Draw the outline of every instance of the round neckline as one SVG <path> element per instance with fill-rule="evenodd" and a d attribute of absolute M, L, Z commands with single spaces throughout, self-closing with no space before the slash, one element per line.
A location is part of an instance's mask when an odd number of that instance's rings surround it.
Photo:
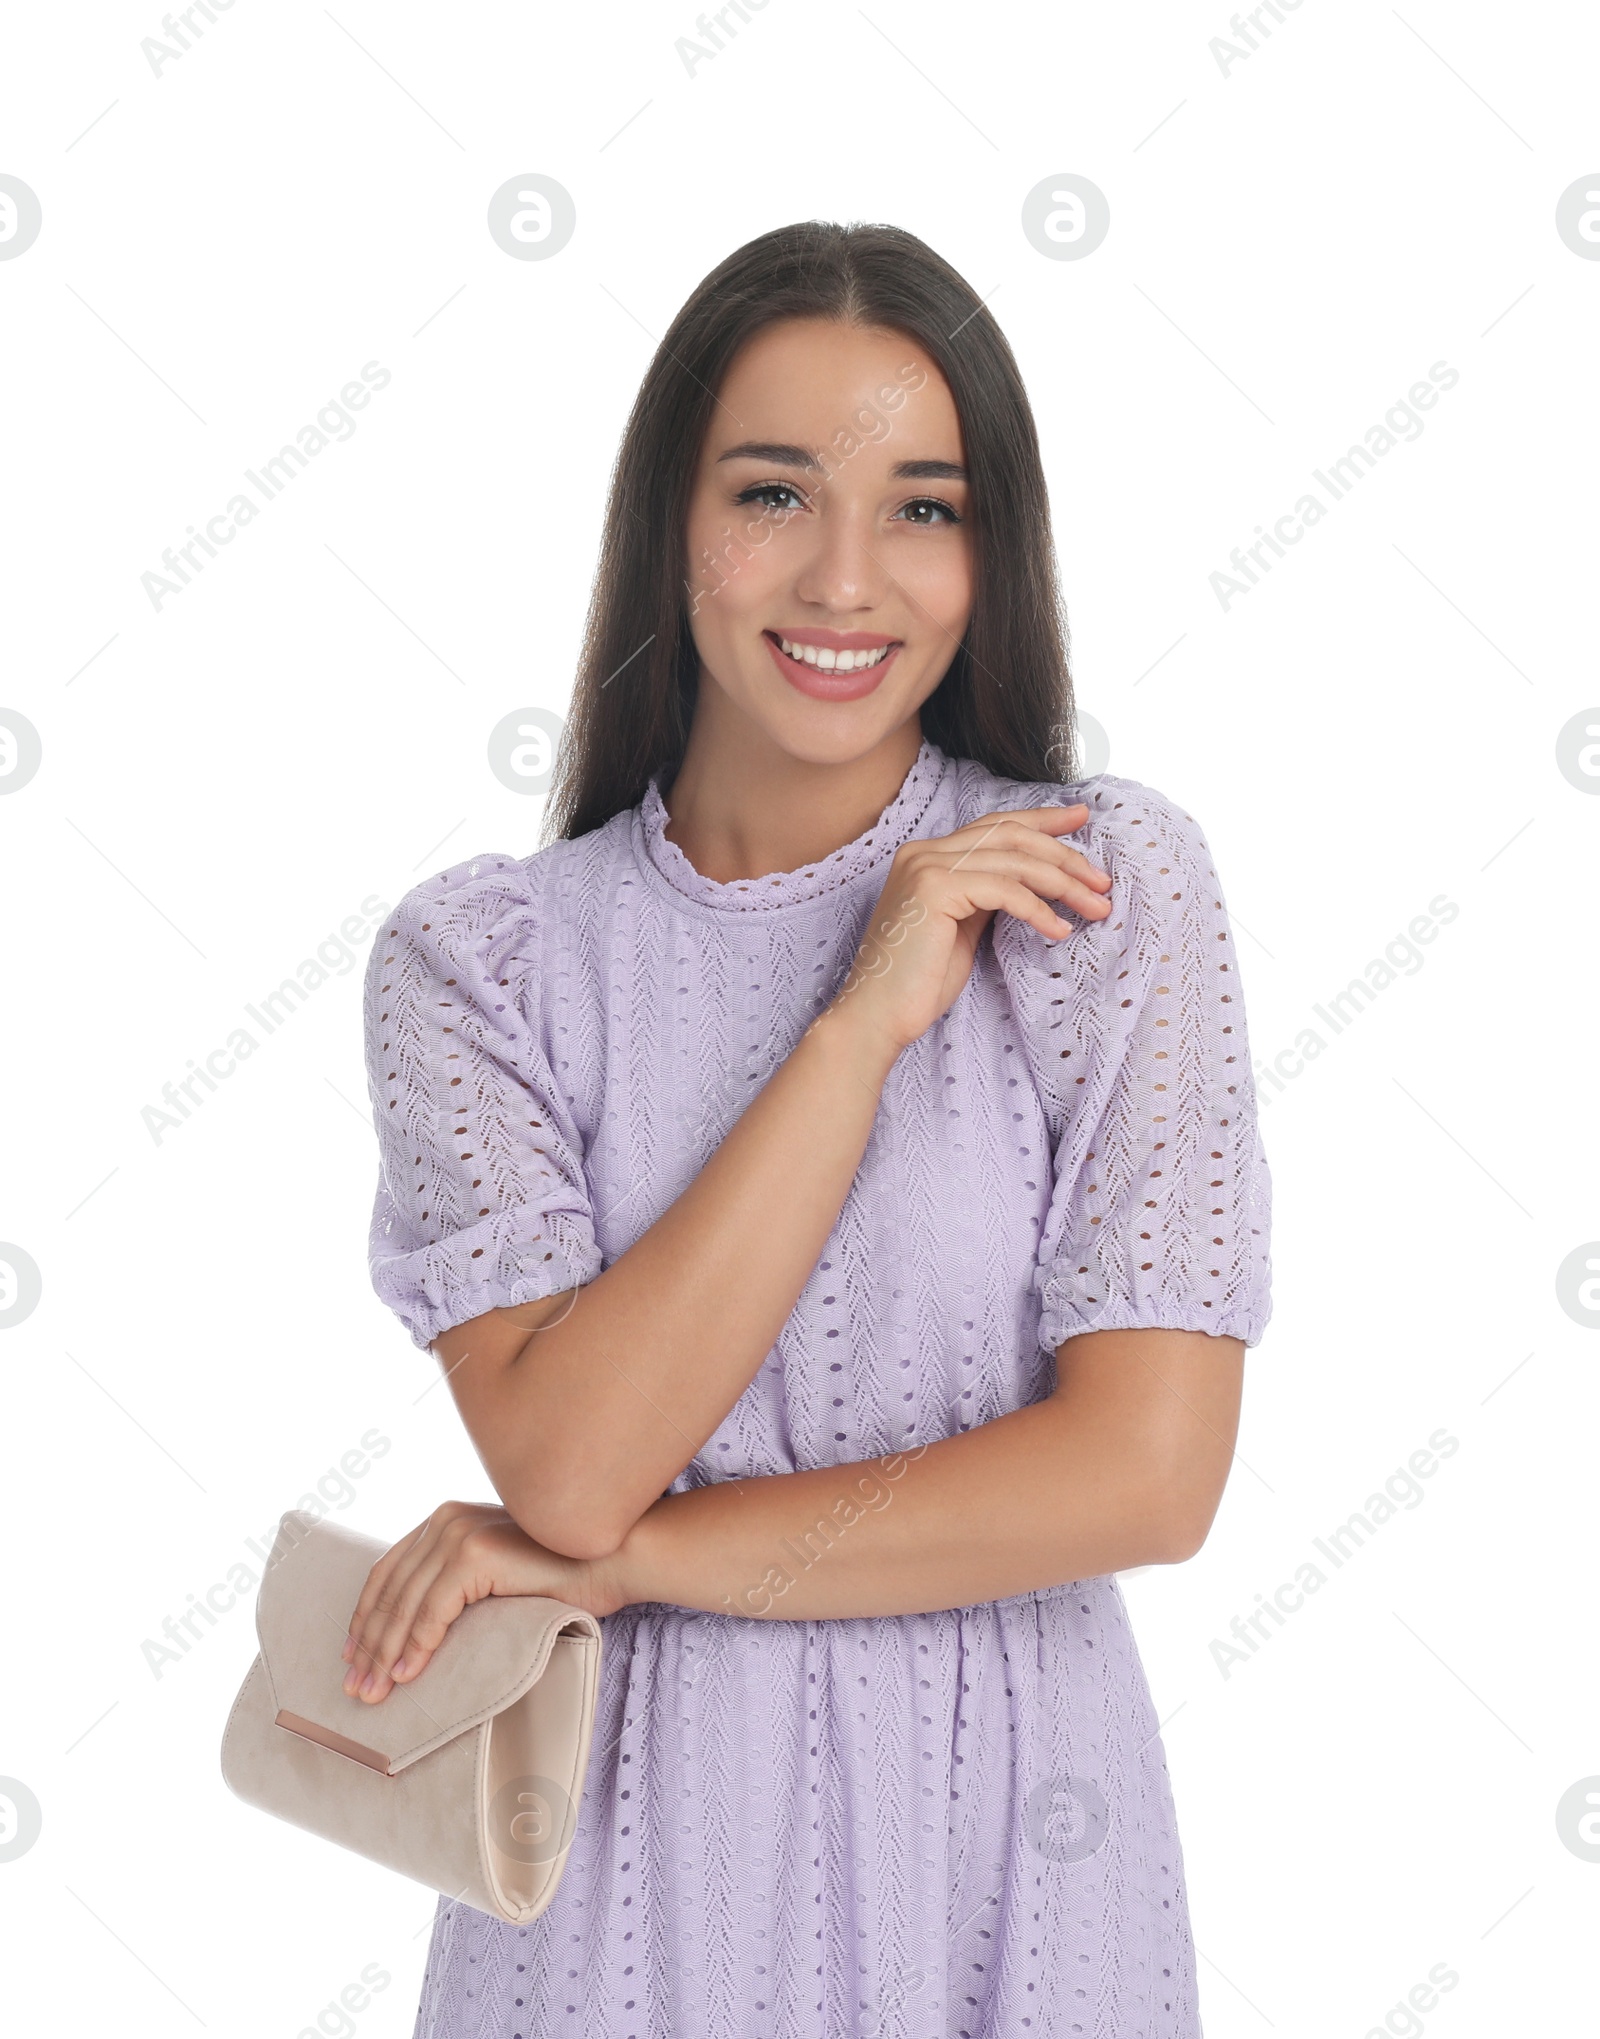
<path fill-rule="evenodd" d="M 788 872 L 771 872 L 745 880 L 715 881 L 700 873 L 665 832 L 671 818 L 661 791 L 662 771 L 652 775 L 635 814 L 638 839 L 648 866 L 680 895 L 708 908 L 737 913 L 772 911 L 816 899 L 849 884 L 889 860 L 902 843 L 909 840 L 929 807 L 950 763 L 944 751 L 925 737 L 900 787 L 868 829 L 821 860 Z"/>

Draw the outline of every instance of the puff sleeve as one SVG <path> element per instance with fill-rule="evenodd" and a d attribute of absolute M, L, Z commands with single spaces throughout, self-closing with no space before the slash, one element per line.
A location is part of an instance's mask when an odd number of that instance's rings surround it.
<path fill-rule="evenodd" d="M 1033 1278 L 1040 1300 L 1039 1341 L 1048 1352 L 1085 1330 L 1149 1327 L 1195 1330 L 1258 1344 L 1270 1317 L 1271 1182 L 1261 1139 L 1236 948 L 1222 890 L 1201 825 L 1160 793 L 1132 781 L 1102 774 L 1084 786 L 1091 819 L 1073 840 L 1111 874 L 1114 912 L 1054 943 L 1008 915 L 995 941 L 1052 1135 L 1052 1188 Z"/>
<path fill-rule="evenodd" d="M 533 1301 L 592 1280 L 601 1267 L 577 1129 L 541 1046 L 537 1016 L 540 929 L 527 865 L 509 856 L 490 856 L 455 866 L 410 891 L 381 928 L 367 962 L 363 1013 L 368 1088 L 379 1147 L 379 1179 L 370 1226 L 369 1269 L 374 1290 L 424 1351 L 442 1331 L 489 1310 Z"/>

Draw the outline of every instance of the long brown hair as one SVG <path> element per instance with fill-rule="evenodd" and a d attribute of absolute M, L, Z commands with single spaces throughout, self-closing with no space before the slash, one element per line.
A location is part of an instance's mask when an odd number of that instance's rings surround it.
<path fill-rule="evenodd" d="M 894 226 L 804 220 L 748 241 L 707 274 L 680 310 L 649 364 L 626 426 L 611 480 L 599 558 L 568 721 L 560 744 L 543 828 L 547 840 L 583 835 L 638 802 L 658 769 L 667 785 L 686 751 L 699 673 L 682 570 L 688 503 L 717 391 L 738 350 L 758 330 L 781 319 L 815 318 L 903 332 L 939 367 L 954 397 L 970 479 L 976 589 L 968 628 L 948 670 L 921 708 L 922 732 L 948 754 L 973 758 L 995 773 L 1027 781 L 1070 781 L 1077 769 L 1067 621 L 1059 584 L 1036 426 L 1016 361 L 998 325 L 966 280 L 918 237 Z"/>

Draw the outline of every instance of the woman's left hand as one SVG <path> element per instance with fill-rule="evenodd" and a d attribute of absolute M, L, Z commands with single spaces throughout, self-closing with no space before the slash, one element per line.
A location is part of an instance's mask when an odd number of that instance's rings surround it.
<path fill-rule="evenodd" d="M 602 1618 L 627 1604 L 617 1558 L 579 1561 L 550 1551 L 525 1534 L 503 1507 L 453 1501 L 442 1504 L 418 1529 L 392 1547 L 373 1565 L 356 1607 L 342 1653 L 349 1666 L 344 1682 L 345 1692 L 375 1704 L 400 1683 L 412 1683 L 432 1657 L 452 1623 L 467 1605 L 491 1596 L 545 1596 L 561 1599 Z"/>

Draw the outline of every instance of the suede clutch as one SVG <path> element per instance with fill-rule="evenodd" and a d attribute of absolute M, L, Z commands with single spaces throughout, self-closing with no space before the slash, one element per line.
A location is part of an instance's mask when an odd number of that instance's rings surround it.
<path fill-rule="evenodd" d="M 496 1597 L 465 1608 L 420 1676 L 373 1705 L 344 1694 L 341 1647 L 367 1575 L 389 1545 L 306 1510 L 283 1515 L 257 1600 L 256 1623 L 260 1648 L 229 1714 L 220 1756 L 225 1783 L 243 1801 L 508 1923 L 527 1924 L 551 1902 L 572 1844 L 593 1732 L 602 1644 L 598 1618 L 551 1597 Z"/>

